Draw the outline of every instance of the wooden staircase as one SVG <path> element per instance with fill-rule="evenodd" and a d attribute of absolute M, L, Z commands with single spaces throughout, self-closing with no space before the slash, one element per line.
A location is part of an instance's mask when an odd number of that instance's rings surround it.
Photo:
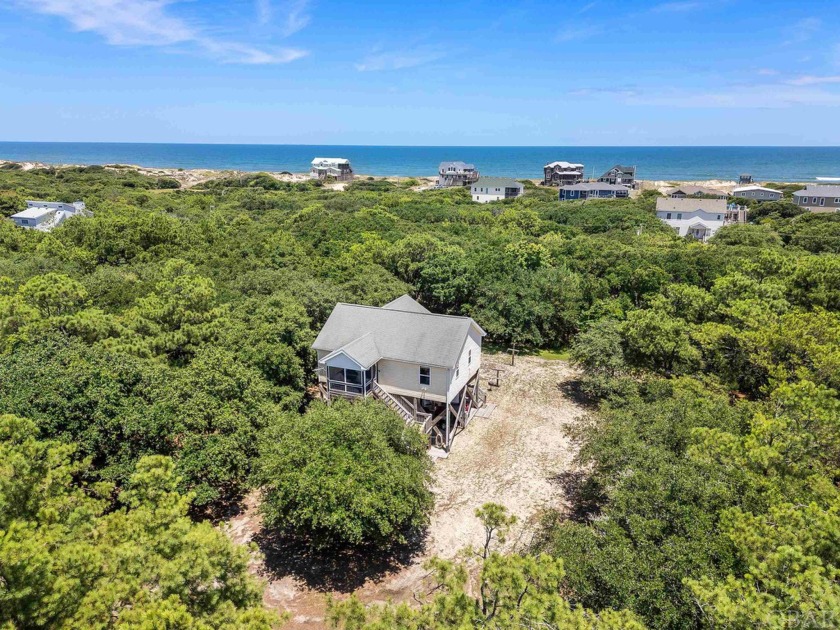
<path fill-rule="evenodd" d="M 372 387 L 373 396 L 384 403 L 399 415 L 408 423 L 414 422 L 415 420 L 413 412 L 409 410 L 394 397 L 383 389 L 381 387 L 378 383 L 374 381 Z"/>

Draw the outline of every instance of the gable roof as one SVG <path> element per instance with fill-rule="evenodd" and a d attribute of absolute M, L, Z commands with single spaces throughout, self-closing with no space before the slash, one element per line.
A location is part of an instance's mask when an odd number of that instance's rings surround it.
<path fill-rule="evenodd" d="M 701 211 L 712 213 L 725 213 L 727 209 L 727 200 L 721 199 L 682 198 L 667 198 L 657 198 L 656 203 L 656 211 L 686 212 Z"/>
<path fill-rule="evenodd" d="M 727 192 L 707 187 L 692 185 L 684 185 L 667 191 L 669 196 L 677 193 L 681 193 L 688 196 L 699 195 L 712 195 L 727 196 Z"/>
<path fill-rule="evenodd" d="M 431 312 L 415 300 L 408 295 L 405 294 L 384 305 L 382 308 L 387 309 L 430 314 Z"/>
<path fill-rule="evenodd" d="M 579 163 L 572 163 L 564 161 L 555 161 L 545 165 L 544 168 L 551 168 L 560 167 L 564 169 L 583 169 L 584 165 Z"/>
<path fill-rule="evenodd" d="M 733 193 L 752 191 L 761 191 L 775 193 L 781 195 L 783 194 L 782 191 L 756 185 L 750 185 L 748 186 L 738 187 L 733 190 Z"/>
<path fill-rule="evenodd" d="M 604 177 L 615 171 L 619 172 L 623 174 L 635 176 L 636 166 L 628 166 L 616 165 L 604 173 Z"/>
<path fill-rule="evenodd" d="M 414 302 L 410 297 L 404 296 L 382 308 L 342 303 L 337 304 L 312 345 L 313 349 L 334 354 L 341 351 L 366 368 L 382 358 L 450 369 L 457 363 L 470 330 L 473 326 L 482 337 L 486 334 L 471 318 L 436 314 L 414 310 L 396 310 L 393 305 L 411 306 L 405 298 Z"/>
<path fill-rule="evenodd" d="M 840 197 L 840 185 L 814 185 L 808 184 L 806 188 L 793 193 L 794 196 L 805 196 L 828 197 Z"/>
<path fill-rule="evenodd" d="M 498 187 L 498 188 L 513 187 L 521 189 L 524 188 L 523 184 L 511 178 L 493 177 L 488 177 L 482 176 L 472 185 L 475 187 L 485 187 L 489 188 Z"/>

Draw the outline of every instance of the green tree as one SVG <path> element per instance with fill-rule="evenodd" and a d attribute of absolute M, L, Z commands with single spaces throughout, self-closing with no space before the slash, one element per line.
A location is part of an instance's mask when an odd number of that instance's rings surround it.
<path fill-rule="evenodd" d="M 266 525 L 308 539 L 315 545 L 372 543 L 380 546 L 403 540 L 407 529 L 424 525 L 432 505 L 432 497 L 429 490 L 431 463 L 426 453 L 427 439 L 416 428 L 405 425 L 404 421 L 382 404 L 374 401 L 351 403 L 337 401 L 330 405 L 315 403 L 302 418 L 295 414 L 286 414 L 266 429 L 260 441 L 254 481 L 262 490 L 263 499 L 261 509 Z"/>
<path fill-rule="evenodd" d="M 159 456 L 141 459 L 117 510 L 106 513 L 108 484 L 83 485 L 75 481 L 86 472 L 88 462 L 74 458 L 75 446 L 36 439 L 34 423 L 15 416 L 0 416 L 0 532 L 0 622 L 10 627 L 49 628 L 163 627 L 180 627 L 200 629 L 276 628 L 281 620 L 261 607 L 261 590 L 248 573 L 248 553 L 208 523 L 193 524 L 187 516 L 189 498 L 178 494 L 172 461 Z"/>

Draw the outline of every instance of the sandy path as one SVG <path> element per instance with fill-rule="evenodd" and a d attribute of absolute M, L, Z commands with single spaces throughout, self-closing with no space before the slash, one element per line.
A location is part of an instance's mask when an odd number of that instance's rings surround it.
<path fill-rule="evenodd" d="M 570 468 L 573 449 L 563 429 L 583 411 L 562 393 L 559 384 L 575 376 L 565 362 L 528 357 L 517 358 L 516 367 L 509 366 L 507 357 L 485 357 L 484 365 L 504 368 L 501 388 L 488 392 L 488 403 L 497 406 L 487 418 L 477 417 L 457 436 L 448 458 L 436 460 L 434 489 L 436 504 L 425 539 L 398 551 L 395 556 L 382 558 L 313 558 L 301 549 L 279 548 L 261 537 L 259 519 L 255 513 L 256 497 L 250 497 L 245 511 L 229 521 L 231 535 L 237 542 L 256 541 L 267 555 L 264 561 L 254 563 L 253 569 L 268 581 L 264 599 L 267 606 L 292 613 L 291 630 L 324 628 L 325 593 L 340 597 L 355 591 L 364 602 L 407 601 L 419 590 L 425 573 L 421 563 L 430 556 L 454 557 L 464 546 L 481 543 L 483 532 L 473 512 L 486 501 L 504 505 L 521 520 L 508 540 L 508 546 L 527 543 L 530 526 L 542 508 L 559 505 L 563 500 L 560 486 L 552 479 Z"/>

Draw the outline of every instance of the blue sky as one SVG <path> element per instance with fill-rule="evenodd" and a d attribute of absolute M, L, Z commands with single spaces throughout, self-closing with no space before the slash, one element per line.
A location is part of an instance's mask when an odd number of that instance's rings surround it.
<path fill-rule="evenodd" d="M 413 2 L 345 0 L 0 0 L 0 140 L 442 145 L 840 145 L 840 0 L 783 1 L 691 0 L 664 2 L 461 0 Z"/>

